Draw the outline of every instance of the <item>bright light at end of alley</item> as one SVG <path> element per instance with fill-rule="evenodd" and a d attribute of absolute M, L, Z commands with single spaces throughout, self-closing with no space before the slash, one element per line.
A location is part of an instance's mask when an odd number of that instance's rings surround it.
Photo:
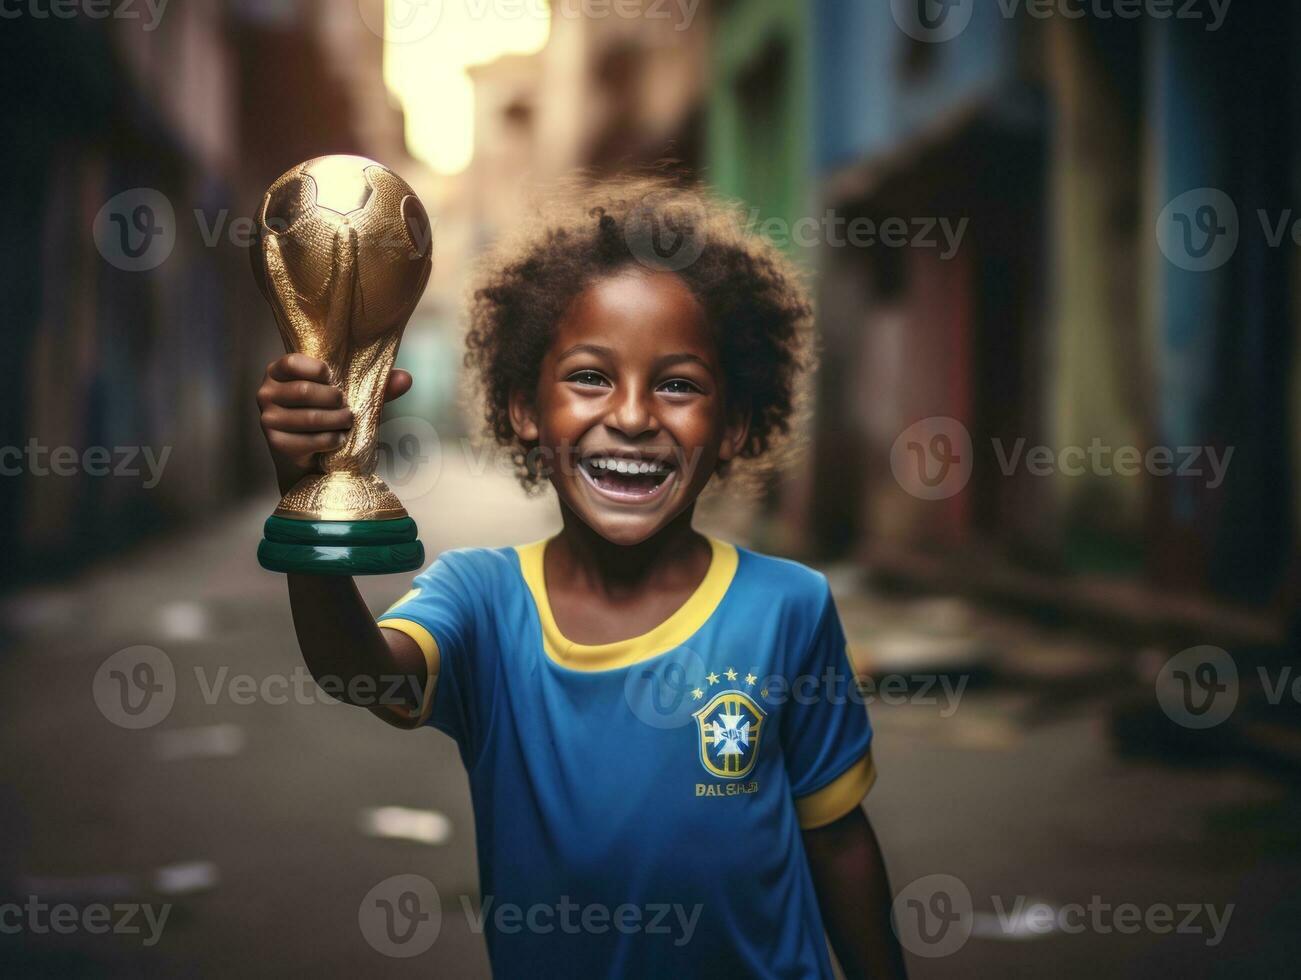
<path fill-rule="evenodd" d="M 549 37 L 551 14 L 547 0 L 532 0 L 504 4 L 486 0 L 385 0 L 384 82 L 404 108 L 407 145 L 411 153 L 439 173 L 449 175 L 464 170 L 472 158 L 474 138 L 474 92 L 467 70 L 507 54 L 528 54 L 541 50 Z"/>

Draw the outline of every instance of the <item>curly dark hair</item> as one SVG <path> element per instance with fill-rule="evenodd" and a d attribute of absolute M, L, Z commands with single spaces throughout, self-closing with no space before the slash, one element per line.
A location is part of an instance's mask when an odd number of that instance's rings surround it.
<path fill-rule="evenodd" d="M 472 288 L 465 364 L 473 369 L 489 434 L 512 453 L 522 485 L 536 491 L 543 477 L 510 424 L 509 406 L 512 390 L 536 388 L 540 365 L 558 323 L 576 296 L 594 281 L 632 267 L 672 272 L 682 279 L 702 305 L 719 347 L 728 411 L 749 411 L 748 437 L 738 456 L 747 461 L 764 457 L 763 464 L 745 466 L 755 476 L 773 468 L 802 399 L 802 380 L 810 364 L 811 307 L 798 271 L 775 247 L 744 229 L 740 210 L 701 191 L 659 178 L 638 177 L 607 181 L 554 194 L 548 207 L 488 255 Z"/>

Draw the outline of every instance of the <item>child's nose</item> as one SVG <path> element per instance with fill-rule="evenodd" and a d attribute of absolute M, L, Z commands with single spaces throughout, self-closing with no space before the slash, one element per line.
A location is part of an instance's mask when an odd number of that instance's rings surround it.
<path fill-rule="evenodd" d="M 659 428 L 654 414 L 642 393 L 629 387 L 613 404 L 606 420 L 606 425 L 628 437 L 636 437 Z"/>

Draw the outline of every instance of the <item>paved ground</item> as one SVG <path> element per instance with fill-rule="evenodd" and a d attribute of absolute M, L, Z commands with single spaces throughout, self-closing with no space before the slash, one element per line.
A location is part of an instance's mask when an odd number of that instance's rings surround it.
<path fill-rule="evenodd" d="M 282 689 L 246 698 L 244 685 L 302 676 L 281 581 L 256 567 L 254 550 L 270 501 L 259 501 L 201 534 L 160 543 L 59 586 L 31 591 L 5 604 L 8 647 L 0 659 L 0 773 L 0 894 L 25 906 L 0 924 L 22 929 L 0 936 L 0 975 L 365 976 L 487 976 L 484 949 L 461 905 L 477 893 L 468 787 L 452 743 L 436 733 L 399 734 L 361 712 Z M 957 701 L 938 687 L 873 705 L 880 781 L 868 804 L 909 915 L 934 941 L 915 948 L 949 955 L 909 959 L 915 976 L 1277 976 L 1295 971 L 1301 808 L 1285 785 L 1233 766 L 1180 768 L 1117 757 L 1108 731 L 1115 706 L 1140 695 L 1089 637 L 1059 635 L 953 604 L 865 596 L 843 572 L 836 579 L 855 655 L 881 670 L 909 673 L 940 651 L 986 654 Z M 474 475 L 450 458 L 433 489 L 409 501 L 429 552 L 467 544 L 502 544 L 538 538 L 554 527 L 553 503 L 523 501 L 507 479 Z M 430 951 L 412 959 L 387 958 L 371 947 L 358 912 L 375 884 L 404 872 L 427 876 L 444 899 L 441 931 Z M 134 731 L 109 722 L 94 698 L 97 672 L 111 654 L 139 644 L 162 649 L 176 676 L 174 706 L 157 724 Z M 84 910 L 98 903 L 173 905 L 156 945 L 144 934 L 40 931 L 49 915 L 26 907 L 33 900 Z M 429 843 L 363 834 L 365 813 L 376 807 L 410 808 L 387 817 Z M 1166 932 L 1185 918 L 1184 903 L 1204 906 L 1190 925 L 1210 931 L 1213 916 L 1230 915 L 1221 943 L 1208 947 L 1206 933 Z M 377 610 L 406 588 L 399 580 L 371 580 L 364 591 Z M 938 915 L 967 901 L 973 913 L 944 934 Z M 1122 903 L 1133 903 L 1145 924 L 1131 927 Z"/>

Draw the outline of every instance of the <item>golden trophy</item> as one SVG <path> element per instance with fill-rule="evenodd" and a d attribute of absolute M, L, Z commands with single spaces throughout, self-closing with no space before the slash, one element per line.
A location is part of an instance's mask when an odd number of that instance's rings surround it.
<path fill-rule="evenodd" d="M 424 563 L 416 526 L 392 491 L 375 473 L 377 436 L 385 389 L 403 332 L 431 273 L 432 236 L 429 218 L 409 185 L 385 166 L 360 156 L 334 155 L 315 158 L 292 168 L 272 184 L 263 198 L 256 221 L 257 240 L 250 252 L 256 281 L 273 311 L 287 351 L 304 353 L 327 364 L 331 383 L 340 387 L 355 421 L 342 447 L 318 456 L 321 472 L 308 475 L 287 492 L 266 524 L 258 555 L 261 566 L 274 571 L 319 574 L 377 574 L 413 570 Z"/>

